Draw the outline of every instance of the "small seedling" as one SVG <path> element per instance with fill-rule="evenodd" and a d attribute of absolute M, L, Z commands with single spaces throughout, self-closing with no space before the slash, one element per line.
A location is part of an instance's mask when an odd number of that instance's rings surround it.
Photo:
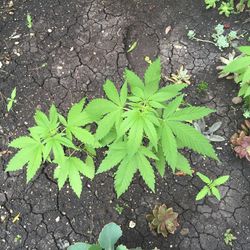
<path fill-rule="evenodd" d="M 16 88 L 14 88 L 11 93 L 11 94 L 10 98 L 7 98 L 8 103 L 7 104 L 7 111 L 9 112 L 12 108 L 14 103 L 16 103 Z"/>
<path fill-rule="evenodd" d="M 220 16 L 221 15 L 223 14 L 227 17 L 229 17 L 232 12 L 233 12 L 234 8 L 231 4 L 230 2 L 222 2 L 219 8 L 218 8 Z"/>
<path fill-rule="evenodd" d="M 121 215 L 124 209 L 124 207 L 123 207 L 118 204 L 116 204 L 115 209 L 119 215 Z"/>
<path fill-rule="evenodd" d="M 203 93 L 207 91 L 208 89 L 208 83 L 204 81 L 203 81 L 199 83 L 197 87 L 197 90 L 199 93 Z"/>
<path fill-rule="evenodd" d="M 224 234 L 224 241 L 226 245 L 230 245 L 231 246 L 233 245 L 233 241 L 237 239 L 233 234 L 231 231 L 231 229 L 227 229 L 225 233 Z"/>
<path fill-rule="evenodd" d="M 196 199 L 197 201 L 202 199 L 206 196 L 208 195 L 209 196 L 213 195 L 214 196 L 219 200 L 221 199 L 221 195 L 218 188 L 217 187 L 225 183 L 226 183 L 229 178 L 229 175 L 218 177 L 217 179 L 213 180 L 210 179 L 206 176 L 198 172 L 197 173 L 198 177 L 206 184 L 199 192 L 196 196 Z"/>
<path fill-rule="evenodd" d="M 20 241 L 21 241 L 22 237 L 21 235 L 17 234 L 14 239 L 15 244 L 16 243 Z"/>
<path fill-rule="evenodd" d="M 127 49 L 127 53 L 129 53 L 133 51 L 137 46 L 137 41 L 134 42 L 130 45 L 128 51 Z"/>
<path fill-rule="evenodd" d="M 33 25 L 33 23 L 32 16 L 29 14 L 27 14 L 26 19 L 26 24 L 29 29 L 31 29 Z"/>

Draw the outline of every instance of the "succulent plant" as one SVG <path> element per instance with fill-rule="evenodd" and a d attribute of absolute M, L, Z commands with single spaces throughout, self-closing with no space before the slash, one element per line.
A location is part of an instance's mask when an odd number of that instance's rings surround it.
<path fill-rule="evenodd" d="M 149 223 L 150 230 L 159 234 L 161 234 L 165 237 L 167 237 L 169 233 L 173 235 L 176 229 L 179 225 L 177 221 L 178 213 L 174 212 L 172 208 L 168 208 L 165 204 L 159 205 L 160 204 L 156 205 L 155 206 L 151 214 L 148 214 L 146 217 Z"/>
<path fill-rule="evenodd" d="M 210 126 L 207 126 L 204 119 L 201 119 L 193 123 L 194 127 L 205 136 L 206 136 L 207 139 L 214 142 L 220 142 L 225 141 L 225 138 L 219 135 L 214 134 L 215 132 L 219 130 L 222 125 L 222 121 L 216 122 L 209 127 Z"/>
<path fill-rule="evenodd" d="M 171 74 L 171 77 L 167 79 L 176 84 L 181 84 L 185 83 L 189 85 L 191 84 L 190 80 L 191 76 L 189 75 L 187 70 L 185 69 L 183 65 L 182 65 L 178 71 L 177 70 L 176 74 Z"/>
<path fill-rule="evenodd" d="M 250 134 L 249 136 L 250 130 L 250 120 L 245 120 L 243 124 L 241 124 L 241 126 L 242 130 L 238 130 L 238 132 L 234 134 L 233 135 L 230 140 L 232 146 L 236 154 L 240 159 L 245 158 L 249 161 L 250 161 Z"/>

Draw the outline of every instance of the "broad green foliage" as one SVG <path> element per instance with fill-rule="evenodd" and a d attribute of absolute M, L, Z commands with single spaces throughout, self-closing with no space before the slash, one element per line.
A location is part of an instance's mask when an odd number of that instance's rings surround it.
<path fill-rule="evenodd" d="M 36 124 L 29 129 L 31 135 L 15 139 L 10 145 L 19 149 L 17 153 L 10 161 L 6 170 L 11 171 L 19 170 L 27 165 L 27 181 L 32 179 L 43 162 L 52 162 L 57 165 L 54 172 L 54 177 L 58 182 L 60 190 L 68 180 L 76 195 L 80 197 L 82 186 L 81 175 L 91 179 L 96 175 L 93 157 L 97 156 L 95 148 L 107 147 L 106 154 L 98 169 L 97 173 L 102 173 L 115 168 L 115 189 L 118 197 L 127 190 L 135 174 L 139 172 L 147 186 L 155 192 L 155 166 L 162 177 L 164 175 L 166 163 L 173 171 L 180 170 L 186 174 L 193 175 L 189 162 L 181 152 L 183 148 L 191 149 L 196 152 L 217 160 L 215 152 L 207 139 L 192 126 L 191 122 L 210 114 L 213 110 L 205 107 L 183 106 L 184 96 L 181 92 L 187 85 L 183 84 L 171 84 L 160 88 L 161 72 L 160 59 L 151 63 L 146 71 L 143 79 L 130 70 L 126 70 L 124 75 L 125 81 L 119 92 L 112 81 L 107 80 L 103 87 L 107 98 L 98 98 L 91 101 L 84 107 L 85 99 L 73 105 L 68 112 L 66 117 L 62 116 L 52 104 L 48 115 L 38 110 L 34 117 Z M 86 159 L 82 160 L 75 155 L 79 152 L 84 152 Z M 90 128 L 92 123 L 95 123 L 96 132 L 92 135 Z"/>
<path fill-rule="evenodd" d="M 116 224 L 112 222 L 104 226 L 100 234 L 99 233 L 98 243 L 96 244 L 80 243 L 76 243 L 68 248 L 68 250 L 103 250 L 101 249 L 108 250 L 128 250 L 127 246 L 121 245 L 115 247 L 116 244 L 122 235 L 122 231 L 120 227 Z M 137 250 L 141 250 L 141 248 L 136 248 Z"/>
<path fill-rule="evenodd" d="M 240 85 L 240 89 L 238 93 L 238 96 L 242 96 L 244 98 L 245 106 L 245 111 L 246 115 L 249 112 L 250 108 L 250 46 L 242 46 L 238 48 L 241 53 L 242 54 L 238 57 L 237 57 L 227 65 L 224 67 L 222 72 L 224 75 L 233 74 L 234 81 L 238 84 Z"/>
<path fill-rule="evenodd" d="M 51 106 L 48 116 L 40 110 L 37 110 L 34 117 L 36 124 L 29 129 L 30 133 L 29 136 L 22 136 L 14 140 L 10 143 L 10 147 L 20 149 L 7 165 L 6 171 L 14 171 L 22 169 L 25 166 L 27 166 L 27 182 L 31 180 L 35 175 L 43 162 L 52 162 L 57 164 L 54 175 L 58 182 L 59 190 L 63 187 L 66 181 L 68 180 L 75 193 L 80 197 L 82 187 L 81 174 L 88 178 L 93 179 L 95 172 L 94 162 L 90 155 L 87 155 L 85 162 L 72 155 L 81 149 L 84 145 L 88 146 L 94 150 L 95 144 L 95 138 L 88 130 L 83 127 L 89 123 L 90 119 L 83 110 L 84 100 L 81 100 L 80 102 L 72 106 L 68 113 L 67 119 L 58 113 L 54 105 Z"/>
<path fill-rule="evenodd" d="M 122 87 L 120 93 L 115 89 L 114 84 L 108 81 L 104 84 L 104 90 L 108 99 L 97 99 L 90 102 L 86 108 L 86 111 L 90 117 L 94 117 L 98 127 L 96 134 L 98 139 L 109 138 L 107 145 L 108 149 L 106 156 L 100 165 L 97 173 L 105 172 L 115 167 L 116 168 L 115 179 L 115 187 L 118 197 L 127 190 L 136 172 L 139 172 L 147 186 L 153 191 L 155 190 L 155 176 L 154 165 L 162 176 L 164 175 L 166 163 L 173 171 L 180 170 L 190 175 L 192 174 L 191 168 L 188 161 L 179 151 L 183 148 L 189 148 L 205 156 L 217 159 L 216 154 L 206 138 L 191 125 L 186 121 L 197 120 L 213 112 L 213 110 L 203 107 L 182 107 L 184 95 L 181 94 L 181 90 L 187 86 L 184 84 L 170 85 L 160 88 L 161 68 L 159 59 L 150 64 L 145 74 L 143 79 L 130 70 L 125 70 L 125 83 Z M 98 106 L 103 108 L 96 112 Z"/>
<path fill-rule="evenodd" d="M 200 200 L 204 198 L 204 197 L 208 195 L 208 196 L 212 195 L 216 197 L 219 201 L 221 199 L 221 195 L 219 191 L 218 186 L 219 186 L 227 182 L 229 178 L 229 176 L 228 175 L 219 177 L 217 179 L 213 180 L 210 179 L 206 176 L 198 172 L 197 173 L 198 177 L 205 183 L 205 185 L 199 192 L 196 196 L 196 200 Z"/>

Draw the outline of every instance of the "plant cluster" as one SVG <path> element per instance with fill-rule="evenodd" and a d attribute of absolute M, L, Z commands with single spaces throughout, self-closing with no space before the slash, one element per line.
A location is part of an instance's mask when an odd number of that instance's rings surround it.
<path fill-rule="evenodd" d="M 221 50 L 222 50 L 229 47 L 231 42 L 232 41 L 238 38 L 237 32 L 235 31 L 231 31 L 227 34 L 225 34 L 225 30 L 224 25 L 220 24 L 219 24 L 215 27 L 215 31 L 212 35 L 213 40 L 214 40 L 216 46 Z"/>
<path fill-rule="evenodd" d="M 182 84 L 184 83 L 189 85 L 191 84 L 190 80 L 191 76 L 189 75 L 187 70 L 185 69 L 183 65 L 180 68 L 175 74 L 173 73 L 169 79 L 168 77 L 168 80 L 176 84 Z"/>
<path fill-rule="evenodd" d="M 164 175 L 166 163 L 173 171 L 179 170 L 192 176 L 192 170 L 188 161 L 181 152 L 184 147 L 216 160 L 218 159 L 213 148 L 207 139 L 190 124 L 190 120 L 198 120 L 214 111 L 208 108 L 191 106 L 187 107 L 182 106 L 184 96 L 180 91 L 187 86 L 186 84 L 170 85 L 160 88 L 161 70 L 160 60 L 158 59 L 148 66 L 143 80 L 130 70 L 125 70 L 125 81 L 119 93 L 113 82 L 107 80 L 103 87 L 107 98 L 98 98 L 91 101 L 85 106 L 85 98 L 71 107 L 66 117 L 59 113 L 54 105 L 51 106 L 48 116 L 40 110 L 36 111 L 35 118 L 36 126 L 29 128 L 29 136 L 22 136 L 11 142 L 10 146 L 19 149 L 18 153 L 8 162 L 7 171 L 17 171 L 27 164 L 27 181 L 31 181 L 43 162 L 51 162 L 56 164 L 54 175 L 60 190 L 68 179 L 71 186 L 79 198 L 82 190 L 81 175 L 91 179 L 97 174 L 116 168 L 115 177 L 115 189 L 118 197 L 127 190 L 136 172 L 140 173 L 147 186 L 153 191 L 155 190 L 155 180 L 154 165 L 162 177 Z M 95 174 L 94 160 L 96 149 L 102 147 L 107 148 L 106 155 Z M 79 154 L 84 154 L 85 160 L 80 159 Z M 92 127 L 96 127 L 95 133 L 90 132 Z"/>
<path fill-rule="evenodd" d="M 206 176 L 198 172 L 197 173 L 198 177 L 205 183 L 205 185 L 199 192 L 196 196 L 196 199 L 197 201 L 202 199 L 206 196 L 208 195 L 209 196 L 213 195 L 214 196 L 219 200 L 221 199 L 221 195 L 219 191 L 218 186 L 219 186 L 227 182 L 229 178 L 229 176 L 227 175 L 218 177 L 217 179 L 213 180 L 212 180 Z"/>
<path fill-rule="evenodd" d="M 228 17 L 233 13 L 238 13 L 244 11 L 245 8 L 250 8 L 250 0 L 239 0 L 237 4 L 236 5 L 234 0 L 205 0 L 206 8 L 207 9 L 214 8 L 218 8 L 219 13 L 220 15 L 224 14 L 227 18 Z"/>
<path fill-rule="evenodd" d="M 11 93 L 11 96 L 8 98 L 7 99 L 8 103 L 7 101 L 7 110 L 8 112 L 12 109 L 13 105 L 13 104 L 17 102 L 16 99 L 16 88 L 14 88 Z"/>
<path fill-rule="evenodd" d="M 235 241 L 237 239 L 233 234 L 231 229 L 227 229 L 225 233 L 224 234 L 224 241 L 226 245 L 230 245 L 231 246 L 233 245 L 233 241 Z"/>
<path fill-rule="evenodd" d="M 177 221 L 178 215 L 179 214 L 175 212 L 174 213 L 173 208 L 169 208 L 164 204 L 160 205 L 155 205 L 155 206 L 151 214 L 146 215 L 146 219 L 148 220 L 149 224 L 150 230 L 159 234 L 161 234 L 165 237 L 167 237 L 169 233 L 170 234 L 174 234 L 174 233 L 179 225 Z"/>
<path fill-rule="evenodd" d="M 250 160 L 250 120 L 245 120 L 243 124 L 241 124 L 241 130 L 238 130 L 238 132 L 234 134 L 233 135 L 230 140 L 232 147 L 234 150 L 237 156 L 242 159 L 242 158 L 246 158 L 249 162 Z"/>
<path fill-rule="evenodd" d="M 250 46 L 242 46 L 238 48 L 241 53 L 241 55 L 232 60 L 230 63 L 223 68 L 222 73 L 223 75 L 227 76 L 231 73 L 233 77 L 235 82 L 240 85 L 240 89 L 237 95 L 243 97 L 244 101 L 245 111 L 245 115 L 246 117 L 249 112 L 250 108 Z"/>
<path fill-rule="evenodd" d="M 199 38 L 196 35 L 195 31 L 191 30 L 188 31 L 187 35 L 190 40 L 193 40 L 202 42 L 209 43 L 213 44 L 221 50 L 222 50 L 229 47 L 232 41 L 239 38 L 236 31 L 230 31 L 229 33 L 225 33 L 225 30 L 224 25 L 220 24 L 219 24 L 215 26 L 215 30 L 213 34 L 212 35 L 213 41 L 208 40 Z"/>
<path fill-rule="evenodd" d="M 120 238 L 122 235 L 122 231 L 120 227 L 116 224 L 112 222 L 113 223 L 106 224 L 99 235 L 98 241 L 96 244 L 92 244 L 80 242 L 74 244 L 68 247 L 67 250 L 117 250 L 128 250 L 127 246 L 122 245 L 118 245 L 116 248 L 115 246 L 117 242 Z M 129 249 L 132 250 L 141 250 L 141 248 L 135 248 L 133 249 Z"/>

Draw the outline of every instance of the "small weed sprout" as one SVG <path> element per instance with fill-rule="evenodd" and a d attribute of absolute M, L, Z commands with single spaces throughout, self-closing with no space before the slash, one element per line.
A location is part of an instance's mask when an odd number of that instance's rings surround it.
<path fill-rule="evenodd" d="M 203 93 L 207 91 L 208 89 L 208 83 L 204 81 L 203 81 L 199 83 L 197 87 L 197 90 L 199 93 Z"/>
<path fill-rule="evenodd" d="M 26 19 L 26 24 L 29 29 L 31 29 L 33 26 L 33 20 L 31 15 L 29 14 L 27 14 Z"/>
<path fill-rule="evenodd" d="M 224 234 L 224 241 L 226 245 L 230 245 L 231 246 L 233 245 L 233 241 L 235 241 L 237 239 L 233 234 L 231 229 L 227 229 L 225 233 Z"/>
<path fill-rule="evenodd" d="M 218 186 L 219 186 L 227 182 L 229 178 L 229 176 L 228 175 L 219 177 L 217 179 L 213 180 L 210 179 L 206 176 L 198 172 L 197 171 L 197 175 L 205 184 L 205 185 L 199 192 L 196 196 L 196 200 L 198 201 L 202 199 L 206 196 L 208 195 L 209 196 L 213 195 L 214 196 L 219 200 L 221 199 L 221 195 L 219 191 Z"/>
<path fill-rule="evenodd" d="M 8 103 L 7 104 L 7 111 L 9 112 L 12 108 L 14 103 L 16 103 L 16 88 L 14 88 L 11 93 L 11 94 L 10 98 L 7 98 Z"/>

